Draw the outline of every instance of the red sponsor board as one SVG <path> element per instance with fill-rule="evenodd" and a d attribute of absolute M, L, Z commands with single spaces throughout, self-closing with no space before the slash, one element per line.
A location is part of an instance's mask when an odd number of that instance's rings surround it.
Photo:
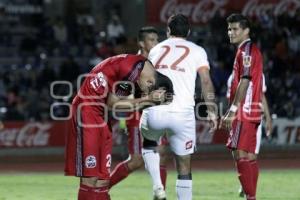
<path fill-rule="evenodd" d="M 147 23 L 156 25 L 161 24 L 166 24 L 168 17 L 175 13 L 181 13 L 189 17 L 193 24 L 205 24 L 211 19 L 218 13 L 223 17 L 225 17 L 234 12 L 238 12 L 251 17 L 257 16 L 261 16 L 269 12 L 275 16 L 281 15 L 283 13 L 287 13 L 291 16 L 295 16 L 297 11 L 300 7 L 300 0 L 147 0 L 146 3 Z"/>
<path fill-rule="evenodd" d="M 6 122 L 4 124 L 5 128 L 0 131 L 0 148 L 7 147 L 40 147 L 53 146 L 51 147 L 60 146 L 64 146 L 65 140 L 65 134 L 67 130 L 66 122 L 49 122 L 45 123 L 37 122 Z"/>

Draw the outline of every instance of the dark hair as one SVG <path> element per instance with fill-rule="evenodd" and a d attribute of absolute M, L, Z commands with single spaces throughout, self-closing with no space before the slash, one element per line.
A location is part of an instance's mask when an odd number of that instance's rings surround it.
<path fill-rule="evenodd" d="M 189 21 L 187 17 L 181 14 L 176 14 L 171 16 L 170 16 L 168 20 L 167 25 L 170 29 L 170 35 L 180 37 L 187 37 L 190 29 L 190 25 Z"/>
<path fill-rule="evenodd" d="M 226 23 L 239 23 L 241 28 L 244 29 L 248 28 L 251 29 L 250 21 L 244 16 L 242 14 L 235 13 L 231 14 L 231 15 L 227 17 L 226 21 L 228 22 Z"/>
<path fill-rule="evenodd" d="M 138 41 L 143 41 L 145 38 L 146 34 L 153 33 L 159 34 L 158 33 L 157 29 L 151 26 L 146 26 L 144 27 L 143 27 L 139 30 L 138 35 Z"/>

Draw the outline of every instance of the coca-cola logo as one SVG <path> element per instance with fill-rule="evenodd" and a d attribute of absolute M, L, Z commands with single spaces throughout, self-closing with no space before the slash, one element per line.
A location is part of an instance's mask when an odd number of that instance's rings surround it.
<path fill-rule="evenodd" d="M 32 123 L 28 123 L 23 126 L 24 127 L 18 128 L 7 128 L 1 131 L 0 132 L 0 146 L 13 147 L 13 146 L 22 147 L 40 146 L 44 146 L 48 145 L 48 141 L 50 136 L 49 129 L 50 129 L 52 125 L 48 123 L 43 124 L 38 122 L 34 122 Z"/>
<path fill-rule="evenodd" d="M 243 15 L 250 16 L 258 16 L 265 15 L 268 11 L 272 12 L 275 17 L 284 13 L 288 13 L 291 17 L 295 16 L 297 9 L 300 8 L 300 2 L 297 0 L 282 0 L 278 2 L 262 3 L 258 0 L 253 0 L 247 2 L 242 11 Z"/>
<path fill-rule="evenodd" d="M 167 19 L 172 15 L 176 13 L 180 13 L 185 15 L 186 16 L 191 18 L 194 23 L 198 23 L 200 22 L 204 23 L 211 19 L 216 13 L 218 10 L 221 14 L 224 14 L 225 10 L 224 11 L 223 7 L 227 2 L 227 0 L 205 0 L 199 1 L 196 3 L 190 2 L 192 3 L 187 3 L 185 2 L 179 3 L 178 0 L 168 0 L 163 6 L 160 13 L 160 20 L 163 22 L 167 22 Z"/>
<path fill-rule="evenodd" d="M 263 15 L 268 11 L 272 12 L 273 15 L 277 16 L 283 13 L 288 13 L 291 17 L 295 16 L 296 12 L 300 7 L 300 1 L 296 0 L 277 0 L 269 1 L 253 0 L 249 1 L 243 0 L 236 1 L 222 0 L 201 0 L 197 1 L 191 0 L 187 1 L 173 0 L 166 0 L 162 7 L 159 14 L 160 18 L 160 21 L 165 23 L 170 16 L 176 13 L 181 13 L 190 18 L 193 23 L 206 23 L 215 16 L 217 12 L 223 17 L 230 14 L 233 6 L 229 6 L 233 4 L 236 10 L 233 11 L 237 13 L 237 9 L 241 11 L 245 16 L 259 16 Z"/>

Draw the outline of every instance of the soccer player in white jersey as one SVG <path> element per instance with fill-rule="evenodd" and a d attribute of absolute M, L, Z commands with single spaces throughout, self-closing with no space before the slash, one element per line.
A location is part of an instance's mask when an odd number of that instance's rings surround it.
<path fill-rule="evenodd" d="M 148 140 L 153 141 L 157 141 L 166 131 L 170 146 L 175 156 L 176 165 L 178 176 L 176 183 L 177 200 L 192 200 L 192 194 L 191 154 L 193 154 L 195 150 L 196 137 L 194 108 L 195 104 L 194 98 L 195 86 L 195 82 L 197 73 L 200 75 L 202 87 L 202 93 L 208 108 L 208 116 L 211 121 L 211 131 L 213 132 L 217 127 L 217 110 L 215 104 L 215 98 L 213 85 L 210 77 L 209 70 L 210 69 L 205 50 L 192 42 L 185 40 L 190 31 L 190 25 L 187 17 L 181 14 L 175 14 L 168 19 L 167 26 L 167 39 L 152 48 L 149 54 L 149 59 L 154 65 L 158 71 L 170 78 L 173 84 L 174 92 L 173 100 L 170 104 L 151 107 L 143 111 L 140 126 L 142 135 Z M 154 195 L 156 199 L 165 199 L 166 196 L 160 180 L 159 167 L 159 154 L 156 152 L 154 143 L 144 144 L 142 152 L 146 167 L 152 177 Z"/>
<path fill-rule="evenodd" d="M 268 103 L 265 94 L 267 90 L 267 87 L 265 82 L 265 78 L 264 73 L 262 78 L 263 86 L 263 90 L 262 88 L 263 93 L 262 98 L 262 109 L 263 111 L 266 130 L 266 136 L 269 137 L 271 136 L 272 132 L 272 119 L 270 113 Z M 255 151 L 256 157 L 259 154 L 261 141 L 262 133 L 262 123 L 264 122 L 261 122 L 257 130 L 257 138 L 256 136 L 257 143 Z M 227 91 L 226 96 L 228 100 L 230 96 L 230 90 L 233 77 L 231 73 L 227 81 Z M 244 198 L 245 194 L 241 186 L 240 185 L 239 192 L 239 196 Z"/>

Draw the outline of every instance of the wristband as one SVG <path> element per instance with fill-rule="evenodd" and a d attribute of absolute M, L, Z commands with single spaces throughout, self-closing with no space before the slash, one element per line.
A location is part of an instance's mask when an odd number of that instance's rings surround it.
<path fill-rule="evenodd" d="M 229 110 L 230 111 L 234 113 L 236 113 L 238 109 L 238 107 L 237 106 L 232 104 Z"/>

